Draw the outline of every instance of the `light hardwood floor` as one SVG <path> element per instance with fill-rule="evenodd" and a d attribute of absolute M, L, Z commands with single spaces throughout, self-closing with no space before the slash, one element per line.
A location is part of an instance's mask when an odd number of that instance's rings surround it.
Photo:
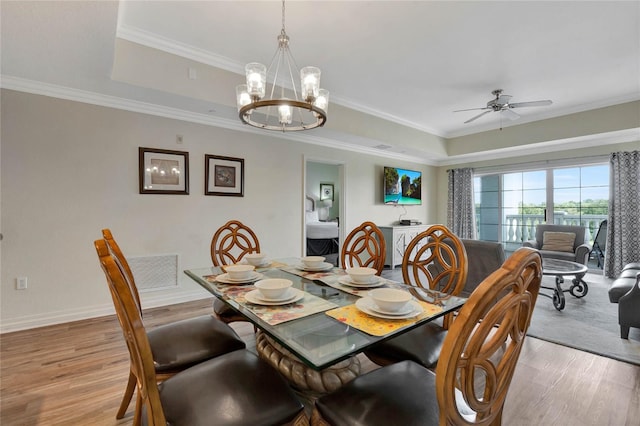
<path fill-rule="evenodd" d="M 132 406 L 124 419 L 117 421 L 115 417 L 128 376 L 128 353 L 115 316 L 111 316 L 0 335 L 1 352 L 0 391 L 0 424 L 4 426 L 25 425 L 130 425 L 132 421 Z M 506 402 L 503 419 L 504 426 L 547 425 L 579 426 L 586 425 L 640 425 L 640 367 L 568 348 L 532 338 L 527 338 Z M 145 324 L 150 328 L 160 324 L 211 312 L 211 300 L 198 301 L 145 311 Z M 253 329 L 248 323 L 234 323 L 233 327 L 251 344 Z M 361 360 L 365 370 L 376 368 L 362 356 Z"/>

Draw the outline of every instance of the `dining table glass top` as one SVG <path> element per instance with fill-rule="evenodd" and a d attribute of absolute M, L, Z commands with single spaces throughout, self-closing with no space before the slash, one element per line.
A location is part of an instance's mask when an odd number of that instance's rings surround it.
<path fill-rule="evenodd" d="M 238 311 L 270 337 L 313 369 L 321 370 L 350 357 L 385 339 L 396 336 L 460 308 L 466 302 L 465 298 L 451 296 L 432 290 L 419 288 L 378 277 L 375 286 L 405 289 L 413 294 L 412 304 L 418 309 L 419 314 L 412 313 L 402 316 L 387 316 L 368 310 L 366 305 L 369 288 L 353 287 L 349 285 L 345 271 L 336 267 L 321 271 L 304 271 L 298 258 L 271 260 L 267 266 L 256 268 L 251 283 L 231 283 L 220 267 L 210 267 L 184 270 L 185 274 L 212 294 Z M 254 297 L 255 291 L 253 281 L 265 278 L 284 278 L 292 281 L 292 302 L 281 304 L 264 304 Z"/>

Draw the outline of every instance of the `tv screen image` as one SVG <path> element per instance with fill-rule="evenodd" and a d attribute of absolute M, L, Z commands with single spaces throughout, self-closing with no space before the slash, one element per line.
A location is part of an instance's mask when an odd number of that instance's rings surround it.
<path fill-rule="evenodd" d="M 384 203 L 395 205 L 421 205 L 421 172 L 384 166 Z"/>

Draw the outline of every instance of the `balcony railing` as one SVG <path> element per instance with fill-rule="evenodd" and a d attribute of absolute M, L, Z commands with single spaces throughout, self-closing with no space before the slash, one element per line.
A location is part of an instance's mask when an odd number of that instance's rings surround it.
<path fill-rule="evenodd" d="M 502 241 L 505 245 L 509 244 L 520 245 L 524 241 L 535 239 L 536 228 L 538 224 L 544 224 L 545 220 L 544 215 L 530 214 L 514 215 L 506 215 L 502 230 Z M 607 219 L 607 215 L 573 215 L 562 212 L 555 212 L 553 224 L 581 226 L 586 228 L 584 240 L 592 244 L 601 222 Z M 477 223 L 479 229 L 479 223 Z"/>

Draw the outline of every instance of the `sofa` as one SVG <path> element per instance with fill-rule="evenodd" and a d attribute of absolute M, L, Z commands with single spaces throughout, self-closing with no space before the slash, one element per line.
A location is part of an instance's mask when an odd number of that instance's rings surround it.
<path fill-rule="evenodd" d="M 625 266 L 620 274 L 612 284 L 608 291 L 610 302 L 614 303 L 618 303 L 619 321 L 621 338 L 628 339 L 629 327 L 640 328 L 640 263 L 630 263 Z"/>
<path fill-rule="evenodd" d="M 479 284 L 492 273 L 501 267 L 505 260 L 505 253 L 502 244 L 498 242 L 466 239 L 461 239 L 467 253 L 468 265 L 468 272 L 466 284 L 460 296 L 468 297 Z"/>
<path fill-rule="evenodd" d="M 468 298 L 481 282 L 492 273 L 501 267 L 505 260 L 505 253 L 502 244 L 498 242 L 466 239 L 461 239 L 467 255 L 468 274 L 464 287 L 459 296 Z M 435 263 L 426 266 L 434 276 L 442 272 L 442 267 Z M 452 245 L 451 241 L 445 238 L 445 243 Z M 443 253 L 445 257 L 444 261 L 449 261 L 446 257 L 446 253 Z"/>
<path fill-rule="evenodd" d="M 524 247 L 531 247 L 539 250 L 542 257 L 576 262 L 587 266 L 589 254 L 591 250 L 591 246 L 585 242 L 585 228 L 580 226 L 545 224 L 539 224 L 536 228 L 535 240 L 522 242 Z"/>

